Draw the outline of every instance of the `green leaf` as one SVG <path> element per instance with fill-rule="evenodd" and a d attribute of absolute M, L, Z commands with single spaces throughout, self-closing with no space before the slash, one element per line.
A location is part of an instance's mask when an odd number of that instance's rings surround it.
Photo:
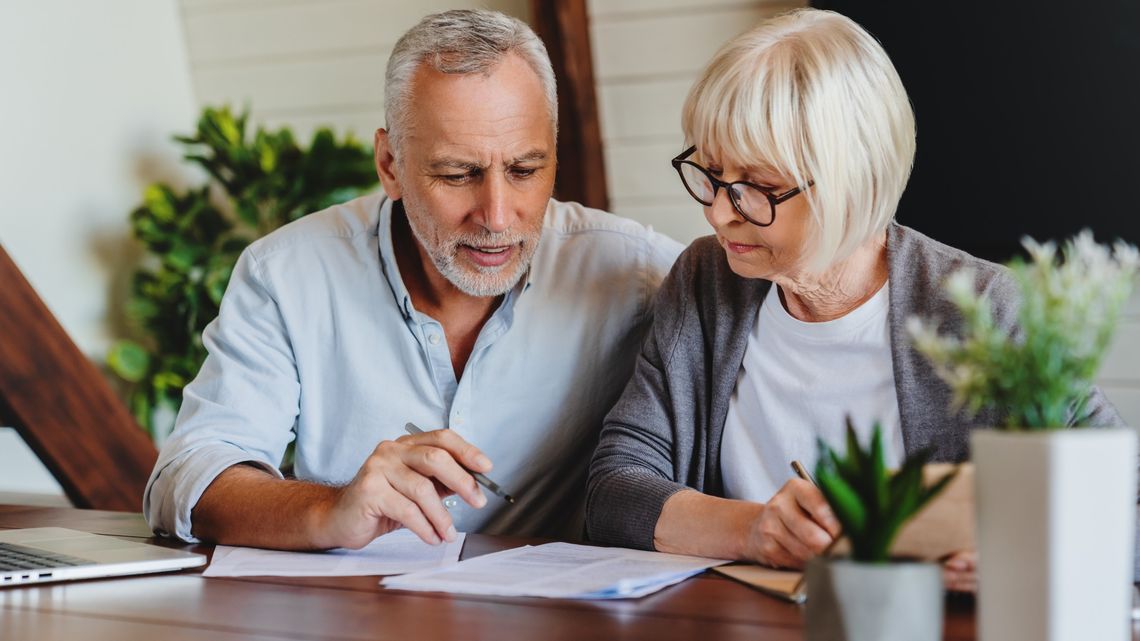
<path fill-rule="evenodd" d="M 950 478 L 944 478 L 926 490 L 923 486 L 923 467 L 930 454 L 930 450 L 922 450 L 907 458 L 896 473 L 887 470 L 881 425 L 877 422 L 873 424 L 871 440 L 867 449 L 860 448 L 852 420 L 848 417 L 846 436 L 847 451 L 842 458 L 824 442 L 819 440 L 820 454 L 815 474 L 821 491 L 842 525 L 844 534 L 850 539 L 853 559 L 865 562 L 884 562 L 889 560 L 890 547 L 902 526 L 928 501 L 945 487 Z"/>
<path fill-rule="evenodd" d="M 193 267 L 198 259 L 199 249 L 193 245 L 186 243 L 178 242 L 171 250 L 167 252 L 163 259 L 165 264 L 177 271 L 182 272 L 187 272 Z"/>
<path fill-rule="evenodd" d="M 816 478 L 820 488 L 842 525 L 845 532 L 852 533 L 862 532 L 866 524 L 867 518 L 866 508 L 855 490 L 840 476 L 826 471 Z"/>
<path fill-rule="evenodd" d="M 162 222 L 172 222 L 175 218 L 175 206 L 173 194 L 164 186 L 160 184 L 154 184 L 147 187 L 144 193 L 144 200 L 145 206 L 149 211 L 155 221 Z"/>
<path fill-rule="evenodd" d="M 217 266 L 209 271 L 204 282 L 205 287 L 210 300 L 216 306 L 220 305 L 222 299 L 232 273 L 233 265 L 223 264 Z"/>
<path fill-rule="evenodd" d="M 141 381 L 146 375 L 149 369 L 150 362 L 149 353 L 140 345 L 130 340 L 119 340 L 111 348 L 107 357 L 108 366 L 123 380 L 133 383 Z"/>
<path fill-rule="evenodd" d="M 202 329 L 215 318 L 238 257 L 251 242 L 288 222 L 377 188 L 371 151 L 350 136 L 339 139 L 330 129 L 316 132 L 307 148 L 300 146 L 289 128 L 258 129 L 250 137 L 249 109 L 238 113 L 227 105 L 204 108 L 193 133 L 173 137 L 183 148 L 183 159 L 202 168 L 210 183 L 184 191 L 159 183 L 144 188 L 141 204 L 130 213 L 131 230 L 147 252 L 132 278 L 126 313 L 134 328 L 144 333 L 139 341 L 120 341 L 108 356 L 108 364 L 117 375 L 132 383 L 127 400 L 139 423 L 149 427 L 155 405 L 181 402 L 183 386 L 197 374 L 206 355 L 201 336 Z"/>
<path fill-rule="evenodd" d="M 152 406 L 148 393 L 143 389 L 137 389 L 130 393 L 128 401 L 132 414 L 141 427 L 153 437 L 152 412 Z"/>

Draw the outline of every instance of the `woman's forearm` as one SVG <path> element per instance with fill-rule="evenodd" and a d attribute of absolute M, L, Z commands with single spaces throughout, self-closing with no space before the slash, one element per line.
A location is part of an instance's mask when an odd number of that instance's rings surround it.
<path fill-rule="evenodd" d="M 654 544 L 657 551 L 664 552 L 734 560 L 751 558 L 751 533 L 764 508 L 762 504 L 726 499 L 707 495 L 692 489 L 678 492 L 669 498 L 664 504 L 654 532 Z"/>

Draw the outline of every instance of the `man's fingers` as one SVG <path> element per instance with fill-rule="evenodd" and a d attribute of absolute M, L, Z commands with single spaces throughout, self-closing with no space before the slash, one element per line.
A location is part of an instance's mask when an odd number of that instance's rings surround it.
<path fill-rule="evenodd" d="M 814 484 L 799 478 L 789 481 L 786 487 L 791 490 L 796 502 L 804 512 L 806 512 L 817 525 L 825 530 L 831 539 L 839 536 L 841 529 L 840 523 L 820 490 Z"/>
<path fill-rule="evenodd" d="M 413 437 L 416 444 L 433 446 L 450 452 L 454 459 L 467 468 L 477 472 L 490 472 L 492 465 L 490 459 L 479 449 L 465 440 L 451 429 L 438 429 Z"/>
<path fill-rule="evenodd" d="M 415 532 L 419 533 L 400 517 L 417 520 L 417 514 L 433 531 L 438 543 L 440 538 L 452 542 L 455 538 L 456 532 L 450 515 L 444 507 L 432 479 L 407 468 L 392 472 L 389 478 L 389 482 L 396 492 L 403 496 L 411 505 L 396 501 L 403 513 L 389 514 L 390 517 L 400 521 Z"/>
<path fill-rule="evenodd" d="M 483 507 L 488 501 L 473 477 L 457 463 L 450 452 L 444 449 L 430 446 L 414 446 L 407 449 L 403 460 L 404 464 L 422 476 L 433 479 L 461 497 L 469 504 L 477 508 Z"/>
<path fill-rule="evenodd" d="M 428 520 L 416 503 L 411 500 L 390 484 L 388 484 L 376 499 L 382 514 L 393 521 L 397 522 L 420 537 L 425 542 L 432 545 L 438 545 L 441 541 L 436 529 Z"/>

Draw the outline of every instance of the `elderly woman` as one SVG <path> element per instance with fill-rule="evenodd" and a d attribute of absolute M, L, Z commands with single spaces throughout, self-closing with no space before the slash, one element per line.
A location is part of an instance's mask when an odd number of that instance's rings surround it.
<path fill-rule="evenodd" d="M 937 461 L 965 461 L 970 428 L 1002 423 L 997 411 L 971 418 L 950 412 L 950 392 L 911 345 L 903 325 L 911 315 L 940 317 L 949 331 L 961 320 L 940 290 L 945 277 L 962 266 L 975 269 L 977 289 L 990 297 L 998 324 L 1011 329 L 1016 320 L 1015 287 L 1002 268 L 937 242 L 893 221 L 909 175 L 915 148 L 914 119 L 907 95 L 888 57 L 875 39 L 841 14 L 809 9 L 782 15 L 732 40 L 715 56 L 690 91 L 683 109 L 683 132 L 691 147 L 672 160 L 687 190 L 702 206 L 715 235 L 696 240 L 678 260 L 658 295 L 652 329 L 627 390 L 607 418 L 590 470 L 587 513 L 588 536 L 603 543 L 796 567 L 828 546 L 840 527 L 818 489 L 793 475 L 790 461 L 816 462 L 816 437 L 836 446 L 844 441 L 845 417 L 850 414 L 865 443 L 874 423 L 881 422 L 889 464 L 899 464 L 906 454 L 931 447 Z M 947 581 L 951 588 L 972 589 L 972 555 L 965 553 L 947 563 Z M 1121 425 L 1121 418 L 1097 390 L 1081 423 Z"/>

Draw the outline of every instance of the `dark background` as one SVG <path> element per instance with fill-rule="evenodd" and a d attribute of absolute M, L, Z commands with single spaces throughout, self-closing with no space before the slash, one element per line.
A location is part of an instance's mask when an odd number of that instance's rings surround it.
<path fill-rule="evenodd" d="M 1058 0 L 945 3 L 856 0 L 818 0 L 812 6 L 838 11 L 854 19 L 880 40 L 896 66 L 916 112 L 918 143 L 914 172 L 898 211 L 898 220 L 944 242 L 991 260 L 1004 260 L 1019 251 L 1021 236 L 1061 240 L 1088 226 L 1101 242 L 1120 238 L 1140 244 L 1140 0 Z"/>

